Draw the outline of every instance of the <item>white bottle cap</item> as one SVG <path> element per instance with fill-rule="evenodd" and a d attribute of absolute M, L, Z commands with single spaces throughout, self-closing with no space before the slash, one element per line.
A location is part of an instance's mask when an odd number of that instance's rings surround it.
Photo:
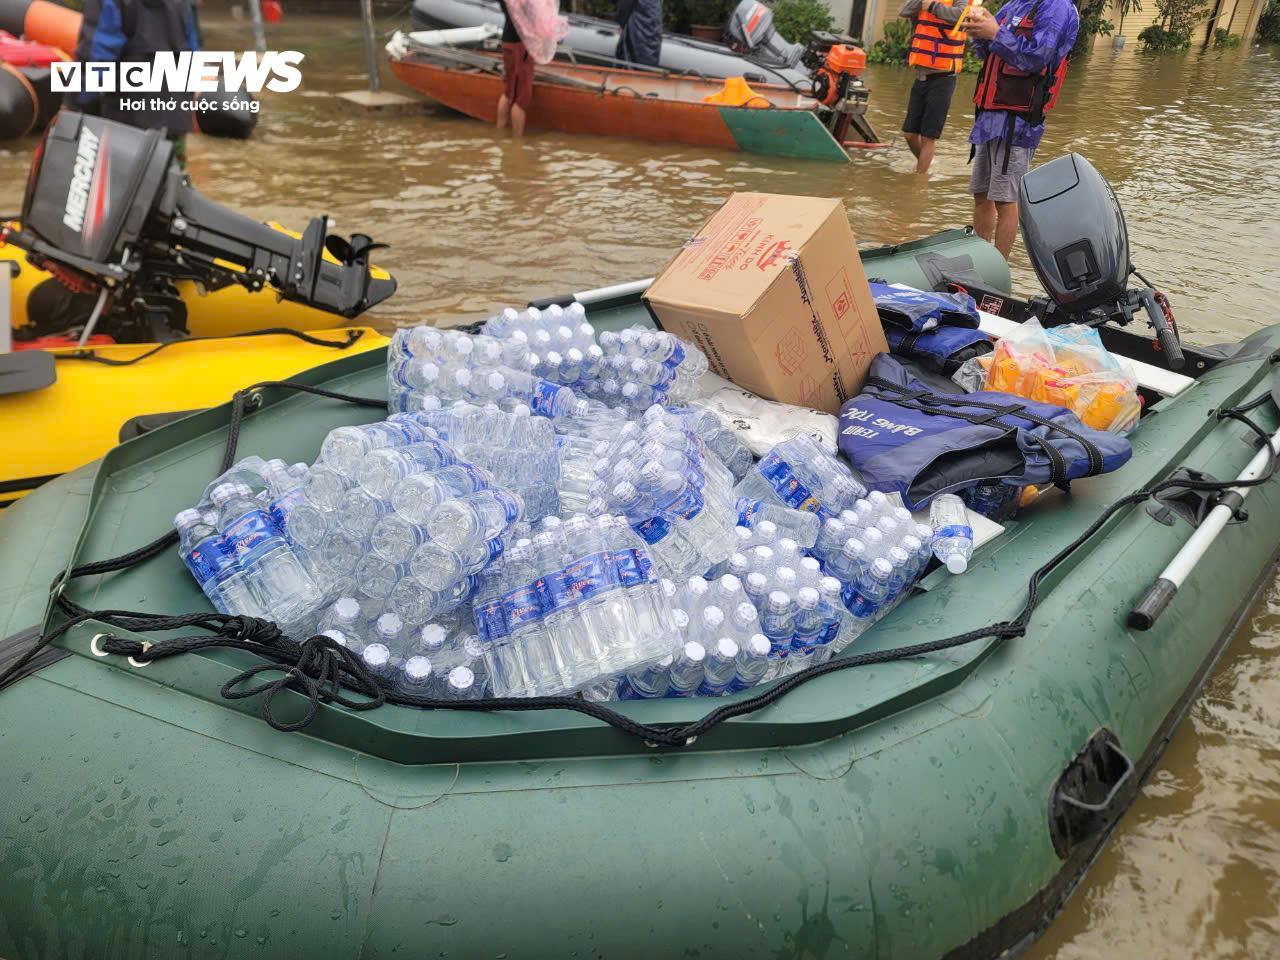
<path fill-rule="evenodd" d="M 964 573 L 967 569 L 967 560 L 963 555 L 955 554 L 946 559 L 946 566 L 949 572 L 954 575 L 958 575 Z"/>

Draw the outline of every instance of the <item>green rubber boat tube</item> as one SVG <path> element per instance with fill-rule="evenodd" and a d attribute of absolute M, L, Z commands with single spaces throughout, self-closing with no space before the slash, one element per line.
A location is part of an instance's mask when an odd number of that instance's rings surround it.
<path fill-rule="evenodd" d="M 275 957 L 823 957 L 902 958 L 994 956 L 1035 936 L 1075 885 L 1160 755 L 1163 744 L 1270 572 L 1280 532 L 1280 479 L 1251 491 L 1247 522 L 1227 525 L 1151 632 L 1131 632 L 1125 616 L 1192 530 L 1177 511 L 1126 506 L 1051 573 L 1025 636 L 827 674 L 679 749 L 657 749 L 590 718 L 564 711 L 471 713 L 386 707 L 361 713 L 325 705 L 304 733 L 279 733 L 260 719 L 257 699 L 223 700 L 219 688 L 255 658 L 239 650 L 205 650 L 141 665 L 101 652 L 93 620 L 70 629 L 27 676 L 0 692 L 0 764 L 7 788 L 0 819 L 0 956 L 11 958 Z M 977 553 L 963 577 L 937 572 L 848 653 L 897 648 L 1011 619 L 1022 605 L 1027 574 L 1081 535 L 1114 500 L 1187 467 L 1230 479 L 1255 455 L 1248 428 L 1213 414 L 1269 391 L 1280 328 L 1253 336 L 1230 361 L 1207 366 L 1181 395 L 1157 402 L 1133 435 L 1134 458 L 1121 470 L 1042 497 Z M 27 497 L 0 516 L 0 637 L 45 620 L 49 579 L 67 564 L 115 556 L 154 539 L 218 470 L 230 413 L 222 406 L 140 437 Z M 375 419 L 376 412 L 269 388 L 242 427 L 238 451 L 309 459 L 330 427 Z M 69 582 L 66 595 L 91 608 L 183 612 L 205 608 L 176 554 L 168 552 L 126 571 Z M 339 359 L 298 379 L 349 393 L 374 394 L 383 382 L 382 358 L 375 353 Z M 619 709 L 643 723 L 686 723 L 709 710 L 705 700 L 624 703 Z M 1268 433 L 1280 422 L 1270 401 L 1249 414 Z M 301 716 L 304 700 L 290 691 L 276 701 L 283 715 Z M 606 309 L 642 316 L 638 298 Z"/>

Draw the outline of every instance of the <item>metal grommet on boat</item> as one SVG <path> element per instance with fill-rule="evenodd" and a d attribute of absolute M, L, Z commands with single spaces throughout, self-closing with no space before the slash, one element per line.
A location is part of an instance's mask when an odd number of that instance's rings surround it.
<path fill-rule="evenodd" d="M 130 665 L 136 668 L 142 668 L 149 665 L 149 661 L 138 661 L 135 657 L 131 656 L 127 659 Z M 142 643 L 142 648 L 143 652 L 149 649 L 152 645 L 151 641 L 144 640 Z"/>
<path fill-rule="evenodd" d="M 100 632 L 92 638 L 89 646 L 91 652 L 95 657 L 104 658 L 109 655 L 107 651 L 101 649 L 100 641 L 109 635 Z"/>

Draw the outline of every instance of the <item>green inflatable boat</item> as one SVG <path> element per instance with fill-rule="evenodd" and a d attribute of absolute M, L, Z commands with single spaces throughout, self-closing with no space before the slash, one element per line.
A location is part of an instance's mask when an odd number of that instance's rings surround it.
<path fill-rule="evenodd" d="M 989 957 L 1028 943 L 1059 909 L 1128 805 L 1272 567 L 1280 530 L 1280 483 L 1248 487 L 1247 521 L 1227 524 L 1148 630 L 1128 626 L 1132 610 L 1195 531 L 1207 529 L 1208 497 L 1260 455 L 1255 437 L 1280 425 L 1270 393 L 1280 325 L 1222 352 L 1187 350 L 1187 381 L 1164 397 L 1151 388 L 1131 461 L 1120 470 L 1041 497 L 976 552 L 968 574 L 930 573 L 908 600 L 842 656 L 860 664 L 806 680 L 757 710 L 730 716 L 673 746 L 656 746 L 633 733 L 676 731 L 757 691 L 720 701 L 662 700 L 619 705 L 631 732 L 570 710 L 432 711 L 390 706 L 361 711 L 321 702 L 305 732 L 280 732 L 261 719 L 262 696 L 226 700 L 222 686 L 259 659 L 244 650 L 219 648 L 150 660 L 138 641 L 162 638 L 85 619 L 66 629 L 0 691 L 0 763 L 7 789 L 0 816 L 0 957 L 52 958 L 707 957 Z M 123 554 L 157 538 L 220 469 L 232 414 L 224 405 L 167 425 L 32 493 L 0 518 L 0 673 L 47 631 L 67 627 L 65 607 L 50 603 L 49 584 L 59 570 Z M 379 419 L 379 411 L 271 386 L 255 391 L 238 430 L 238 451 L 310 460 L 331 427 Z M 54 591 L 87 609 L 174 612 L 208 609 L 172 548 L 126 569 L 68 579 Z M 1007 289 L 1008 274 L 989 247 L 960 231 L 867 257 L 868 273 L 932 287 L 932 271 L 971 268 L 993 290 Z M 296 377 L 297 383 L 374 397 L 384 388 L 383 356 L 375 352 L 340 359 Z M 599 327 L 646 321 L 636 284 L 579 295 Z M 294 687 L 275 697 L 276 719 L 303 720 L 309 701 Z M 1158 499 L 1123 498 L 1177 474 L 1201 478 Z M 1111 347 L 1153 360 L 1147 337 L 1114 332 Z M 971 643 L 933 643 L 974 630 Z"/>

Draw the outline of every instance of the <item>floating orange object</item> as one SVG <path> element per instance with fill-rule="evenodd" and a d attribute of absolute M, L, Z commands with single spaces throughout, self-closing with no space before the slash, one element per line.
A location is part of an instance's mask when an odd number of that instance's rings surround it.
<path fill-rule="evenodd" d="M 725 79 L 722 89 L 716 93 L 703 97 L 703 102 L 731 106 L 760 108 L 772 106 L 771 102 L 766 98 L 756 93 L 746 81 L 744 77 L 739 76 Z"/>

